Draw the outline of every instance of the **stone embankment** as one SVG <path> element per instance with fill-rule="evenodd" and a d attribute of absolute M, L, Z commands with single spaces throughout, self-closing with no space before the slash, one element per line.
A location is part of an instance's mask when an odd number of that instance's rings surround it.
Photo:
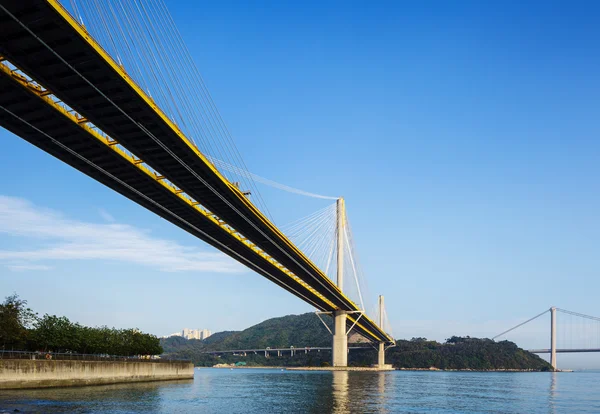
<path fill-rule="evenodd" d="M 187 361 L 104 361 L 66 360 L 1 359 L 0 364 L 0 389 L 16 389 L 79 386 L 136 382 L 174 380 L 193 379 L 194 373 L 193 364 Z"/>

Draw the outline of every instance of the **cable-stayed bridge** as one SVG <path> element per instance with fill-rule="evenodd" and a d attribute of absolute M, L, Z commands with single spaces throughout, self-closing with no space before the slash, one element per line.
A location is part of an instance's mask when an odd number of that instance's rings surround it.
<path fill-rule="evenodd" d="M 0 125 L 41 149 L 137 203 L 223 252 L 313 306 L 321 313 L 328 313 L 335 318 L 333 337 L 333 366 L 347 365 L 347 335 L 352 329 L 379 346 L 381 366 L 385 347 L 395 343 L 389 331 L 382 298 L 377 316 L 367 316 L 359 278 L 362 274 L 354 246 L 343 199 L 337 199 L 335 204 L 291 225 L 286 233 L 274 224 L 255 184 L 266 180 L 248 173 L 233 140 L 162 0 L 72 0 L 69 10 L 57 0 L 0 0 Z M 354 282 L 356 296 L 351 298 L 347 295 L 349 282 Z M 329 198 L 297 190 L 306 195 Z"/>
<path fill-rule="evenodd" d="M 553 307 L 493 337 L 494 340 L 505 336 L 511 332 L 536 320 L 550 313 L 549 348 L 535 349 L 530 349 L 529 352 L 540 354 L 550 354 L 550 362 L 554 369 L 557 369 L 557 353 L 577 353 L 600 352 L 600 318 L 571 311 Z"/>

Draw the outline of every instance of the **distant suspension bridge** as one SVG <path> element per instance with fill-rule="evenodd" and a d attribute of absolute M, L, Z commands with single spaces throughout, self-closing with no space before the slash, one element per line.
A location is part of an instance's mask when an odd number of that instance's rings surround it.
<path fill-rule="evenodd" d="M 493 337 L 494 340 L 498 338 L 503 337 L 509 333 L 549 313 L 550 313 L 550 347 L 545 349 L 530 349 L 529 352 L 540 354 L 551 354 L 550 362 L 554 369 L 557 370 L 557 364 L 556 353 L 575 353 L 600 352 L 600 318 L 554 307 L 552 307 L 539 314 Z"/>

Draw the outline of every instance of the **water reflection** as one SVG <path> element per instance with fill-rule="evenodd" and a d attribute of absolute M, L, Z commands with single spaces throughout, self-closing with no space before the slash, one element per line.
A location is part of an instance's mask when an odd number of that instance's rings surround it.
<path fill-rule="evenodd" d="M 550 379 L 549 402 L 548 407 L 549 405 L 549 412 L 551 413 L 555 413 L 556 411 L 557 384 L 558 380 L 558 373 L 556 372 L 552 372 L 551 375 Z"/>
<path fill-rule="evenodd" d="M 182 380 L 178 381 L 168 381 L 146 382 L 130 384 L 119 384 L 69 388 L 56 388 L 25 390 L 8 390 L 0 392 L 0 409 L 9 404 L 12 410 L 17 409 L 24 412 L 58 412 L 58 413 L 79 411 L 96 412 L 108 412 L 112 410 L 158 412 L 161 408 L 163 399 L 161 394 L 174 388 L 192 384 L 194 380 Z"/>
<path fill-rule="evenodd" d="M 386 391 L 385 393 L 386 385 L 386 379 L 389 377 L 386 372 L 379 372 L 377 376 L 378 401 L 378 405 L 381 407 L 385 407 L 386 403 Z"/>
<path fill-rule="evenodd" d="M 382 413 L 389 412 L 389 396 L 394 394 L 394 373 L 386 372 L 358 372 L 336 371 L 332 373 L 332 393 L 334 401 L 332 412 L 336 413 L 359 412 L 373 412 Z"/>
<path fill-rule="evenodd" d="M 333 413 L 345 413 L 349 411 L 349 398 L 348 393 L 349 371 L 332 371 L 332 391 L 334 403 L 333 408 Z"/>
<path fill-rule="evenodd" d="M 249 369 L 243 370 L 197 369 L 195 381 L 145 383 L 39 390 L 0 391 L 0 412 L 11 412 L 15 409 L 28 413 L 66 412 L 107 413 L 268 413 L 272 412 L 305 413 L 355 413 L 436 412 L 445 413 L 466 412 L 547 413 L 579 412 L 600 413 L 600 373 L 487 373 L 465 372 L 311 372 Z"/>

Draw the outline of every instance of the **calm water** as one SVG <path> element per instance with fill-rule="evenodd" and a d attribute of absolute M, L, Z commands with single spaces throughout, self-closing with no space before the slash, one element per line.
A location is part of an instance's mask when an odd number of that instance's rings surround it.
<path fill-rule="evenodd" d="M 196 369 L 195 381 L 169 382 L 24 391 L 0 391 L 0 414 L 18 409 L 23 412 L 104 413 L 327 413 L 464 412 L 541 413 L 600 413 L 600 372 L 550 373 L 478 373 L 456 372 L 307 372 L 249 369 L 244 370 Z"/>

